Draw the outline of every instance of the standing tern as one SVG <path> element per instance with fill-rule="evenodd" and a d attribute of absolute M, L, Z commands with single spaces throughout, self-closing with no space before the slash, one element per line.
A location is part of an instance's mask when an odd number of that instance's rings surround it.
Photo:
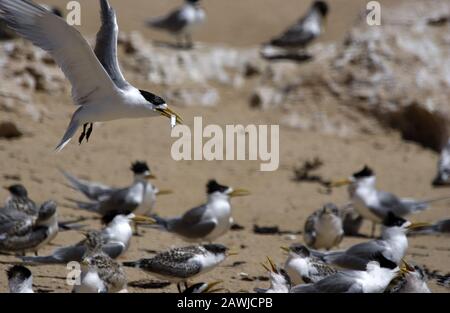
<path fill-rule="evenodd" d="M 120 69 L 117 57 L 117 48 L 118 28 L 115 12 L 110 6 L 107 0 L 100 0 L 102 25 L 97 35 L 95 53 L 88 43 L 74 27 L 68 25 L 65 20 L 57 16 L 30 0 L 0 0 L 0 18 L 6 22 L 8 26 L 37 46 L 47 51 L 54 59 L 72 85 L 72 97 L 75 104 L 79 106 L 73 115 L 69 125 L 62 139 L 55 149 L 61 151 L 75 134 L 79 127 L 83 126 L 83 131 L 79 139 L 80 144 L 86 137 L 88 141 L 93 129 L 93 123 L 128 118 L 140 118 L 161 115 L 171 118 L 175 116 L 177 121 L 181 122 L 180 116 L 169 108 L 163 99 L 149 92 L 137 89 L 128 83 L 124 78 Z"/>
<path fill-rule="evenodd" d="M 48 243 L 57 235 L 58 231 L 57 213 L 56 210 L 57 206 L 55 202 L 51 201 L 47 201 L 41 205 L 37 218 L 35 219 L 22 212 L 16 211 L 8 211 L 0 210 L 0 251 L 8 253 L 22 253 L 23 255 L 27 252 L 33 252 L 37 255 L 39 249 Z"/>
<path fill-rule="evenodd" d="M 31 271 L 27 268 L 23 266 L 19 265 L 15 265 L 6 270 L 8 280 L 8 284 L 10 293 L 34 293 L 32 286 L 33 282 L 33 277 Z"/>
<path fill-rule="evenodd" d="M 304 230 L 304 240 L 307 245 L 315 249 L 324 249 L 328 250 L 340 244 L 344 236 L 343 223 L 340 211 L 338 207 L 331 203 L 329 203 L 324 205 L 322 209 L 316 211 L 306 219 Z"/>
<path fill-rule="evenodd" d="M 364 270 L 370 261 L 378 261 L 384 267 L 388 267 L 388 264 L 400 265 L 401 261 L 405 255 L 408 245 L 408 240 L 405 233 L 409 230 L 426 225 L 425 223 L 412 223 L 400 217 L 396 216 L 390 212 L 384 220 L 381 239 L 360 243 L 350 247 L 346 250 L 323 252 L 312 250 L 311 251 L 314 256 L 318 257 L 327 263 L 341 267 L 351 269 Z"/>
<path fill-rule="evenodd" d="M 87 251 L 81 262 L 82 267 L 81 270 L 80 284 L 74 286 L 73 293 L 109 293 L 126 292 L 127 278 L 120 264 L 115 261 L 103 252 L 102 248 L 105 241 L 104 240 L 101 233 L 93 231 L 88 233 L 86 237 L 87 241 Z"/>
<path fill-rule="evenodd" d="M 166 31 L 170 33 L 176 37 L 178 47 L 183 48 L 192 48 L 193 44 L 192 39 L 192 29 L 204 22 L 206 18 L 205 11 L 200 7 L 199 0 L 185 0 L 185 4 L 164 16 L 148 20 L 146 24 L 149 27 Z M 185 44 L 183 46 L 183 36 L 185 40 Z"/>
<path fill-rule="evenodd" d="M 244 196 L 249 194 L 248 190 L 240 189 L 234 189 L 227 186 L 221 185 L 214 180 L 210 180 L 207 184 L 207 203 L 192 209 L 188 211 L 181 216 L 172 218 L 162 218 L 154 215 L 158 225 L 152 225 L 151 227 L 155 226 L 160 229 L 177 235 L 189 242 L 211 242 L 223 235 L 228 231 L 233 223 L 233 219 L 231 215 L 230 197 Z"/>
<path fill-rule="evenodd" d="M 389 284 L 400 272 L 399 267 L 389 268 L 381 267 L 379 263 L 375 261 L 371 261 L 367 265 L 365 270 L 352 270 L 340 271 L 335 274 L 321 280 L 313 284 L 304 284 L 292 287 L 291 289 L 291 293 L 383 293 Z"/>
<path fill-rule="evenodd" d="M 124 262 L 123 265 L 127 267 L 138 268 L 160 279 L 166 280 L 177 284 L 178 291 L 181 292 L 181 285 L 183 282 L 187 289 L 187 281 L 202 274 L 211 270 L 224 261 L 227 256 L 235 254 L 226 247 L 219 244 L 207 244 L 177 248 L 160 253 L 153 257 L 148 259 L 141 259 L 137 261 L 129 262 Z"/>
<path fill-rule="evenodd" d="M 120 214 L 113 217 L 109 220 L 103 220 L 108 224 L 100 233 L 101 236 L 104 243 L 102 247 L 103 252 L 113 259 L 115 259 L 122 255 L 128 250 L 132 236 L 132 229 L 130 224 L 133 220 L 134 223 L 154 223 L 154 220 L 150 218 L 142 216 L 137 216 L 131 213 L 132 214 L 124 215 Z M 62 247 L 55 249 L 49 256 L 30 256 L 21 258 L 24 262 L 34 264 L 67 264 L 68 262 L 75 261 L 80 262 L 87 251 L 88 247 L 87 239 L 84 239 L 76 244 Z M 109 215 L 104 218 L 108 218 L 111 216 Z"/>
<path fill-rule="evenodd" d="M 263 263 L 262 264 L 263 267 L 269 274 L 270 287 L 267 289 L 259 288 L 255 288 L 255 292 L 260 293 L 289 293 L 291 286 L 291 281 L 290 277 L 287 272 L 283 269 L 278 267 L 268 256 L 267 258 L 269 266 Z"/>
<path fill-rule="evenodd" d="M 323 22 L 328 14 L 329 8 L 327 3 L 323 1 L 315 1 L 306 15 L 280 35 L 269 42 L 269 45 L 282 48 L 293 49 L 304 48 L 314 40 L 319 37 L 323 30 Z"/>
<path fill-rule="evenodd" d="M 353 205 L 360 215 L 373 222 L 372 237 L 375 231 L 375 223 L 381 223 L 383 219 L 387 216 L 388 212 L 391 212 L 398 216 L 402 217 L 425 210 L 429 205 L 432 202 L 448 199 L 448 198 L 441 198 L 419 201 L 407 198 L 400 198 L 391 193 L 377 190 L 375 186 L 376 178 L 374 171 L 366 165 L 361 171 L 353 174 L 350 178 L 332 183 L 333 186 L 349 185 L 349 195 Z"/>
<path fill-rule="evenodd" d="M 284 268 L 292 281 L 293 285 L 297 285 L 303 283 L 315 283 L 337 272 L 335 268 L 327 264 L 317 257 L 313 256 L 310 251 L 306 246 L 298 244 L 293 244 L 289 248 L 283 247 L 281 248 L 287 252 L 288 252 L 288 258 L 285 263 Z"/>
<path fill-rule="evenodd" d="M 404 269 L 401 275 L 394 278 L 388 286 L 385 291 L 385 293 L 431 293 L 431 292 L 427 284 L 427 277 L 424 271 L 421 267 L 417 266 L 412 266 L 404 262 L 403 266 Z"/>
<path fill-rule="evenodd" d="M 437 174 L 432 183 L 434 187 L 450 185 L 450 138 L 447 143 L 442 150 L 440 156 L 438 163 L 437 170 L 438 170 Z"/>
<path fill-rule="evenodd" d="M 135 174 L 134 181 L 130 187 L 109 189 L 105 186 L 100 186 L 97 184 L 85 182 L 81 182 L 72 176 L 66 176 L 77 189 L 82 191 L 88 197 L 98 199 L 91 202 L 87 202 L 70 199 L 67 200 L 74 202 L 78 208 L 99 214 L 103 216 L 113 213 L 117 214 L 125 212 L 132 212 L 138 215 L 150 215 L 154 205 L 157 195 L 171 194 L 170 190 L 159 190 L 151 184 L 147 180 L 155 178 L 146 163 L 137 161 L 133 164 L 131 168 Z M 138 232 L 136 226 L 136 234 Z"/>

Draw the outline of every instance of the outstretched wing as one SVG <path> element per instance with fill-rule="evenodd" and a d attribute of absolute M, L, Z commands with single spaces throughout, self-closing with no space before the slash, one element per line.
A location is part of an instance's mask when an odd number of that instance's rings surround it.
<path fill-rule="evenodd" d="M 125 79 L 120 69 L 117 56 L 118 26 L 115 11 L 112 9 L 107 0 L 100 0 L 102 25 L 96 37 L 95 54 L 114 83 L 119 89 L 125 89 L 131 85 L 125 80 Z"/>
<path fill-rule="evenodd" d="M 95 99 L 100 99 L 114 92 L 116 87 L 101 64 L 96 57 L 88 43 L 75 28 L 69 25 L 61 18 L 49 11 L 36 4 L 30 0 L 0 0 L 0 17 L 4 19 L 9 27 L 13 29 L 19 34 L 30 41 L 37 46 L 49 52 L 70 82 L 72 86 L 72 96 L 76 104 L 81 105 L 85 104 Z"/>

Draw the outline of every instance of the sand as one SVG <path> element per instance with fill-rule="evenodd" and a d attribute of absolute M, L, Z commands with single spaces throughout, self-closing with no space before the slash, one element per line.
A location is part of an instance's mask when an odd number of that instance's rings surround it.
<path fill-rule="evenodd" d="M 48 111 L 41 122 L 32 122 L 27 118 L 17 118 L 14 122 L 22 123 L 32 135 L 13 141 L 0 141 L 1 183 L 6 186 L 17 181 L 4 178 L 10 175 L 19 175 L 20 181 L 26 185 L 32 198 L 39 202 L 52 198 L 58 201 L 60 220 L 93 215 L 66 207 L 66 197 L 83 198 L 64 185 L 64 178 L 58 171 L 58 166 L 81 177 L 119 186 L 128 184 L 131 179 L 129 164 L 135 160 L 147 160 L 158 178 L 154 183 L 161 189 L 173 189 L 175 194 L 158 198 L 155 212 L 163 216 L 180 214 L 205 200 L 205 182 L 213 177 L 223 184 L 250 189 L 253 195 L 232 200 L 234 220 L 246 228 L 241 231 L 232 231 L 216 241 L 239 250 L 239 254 L 229 258 L 219 267 L 200 278 L 206 281 L 221 279 L 226 290 L 234 292 L 251 291 L 256 287 L 266 287 L 268 282 L 242 281 L 239 273 L 247 273 L 250 277 L 266 275 L 260 264 L 268 255 L 281 264 L 285 259 L 280 246 L 302 241 L 301 234 L 293 241 L 283 235 L 257 235 L 253 233 L 253 225 L 278 226 L 283 230 L 302 231 L 306 217 L 326 202 L 345 204 L 348 200 L 346 188 L 336 190 L 326 196 L 316 184 L 300 184 L 293 181 L 293 167 L 308 159 L 320 157 L 325 165 L 317 172 L 327 178 L 344 178 L 367 163 L 378 172 L 378 187 L 403 196 L 425 199 L 449 195 L 449 189 L 433 189 L 430 183 L 434 176 L 438 155 L 413 143 L 404 142 L 396 132 L 375 136 L 361 135 L 351 140 L 280 127 L 280 169 L 274 172 L 259 172 L 260 161 L 189 161 L 175 162 L 170 157 L 171 138 L 168 120 L 158 119 L 113 122 L 96 127 L 90 143 L 79 146 L 73 142 L 61 153 L 54 153 L 53 149 L 63 132 L 74 109 L 69 95 L 55 96 L 36 93 L 36 100 L 48 104 Z M 224 42 L 230 45 L 245 46 L 257 44 L 266 40 L 284 28 L 304 10 L 307 2 L 294 0 L 260 0 L 207 0 L 205 6 L 209 15 L 208 27 L 203 28 L 195 38 L 204 42 Z M 186 124 L 192 126 L 194 116 L 202 116 L 205 123 L 224 125 L 229 124 L 278 124 L 283 112 L 253 110 L 247 104 L 250 91 L 230 89 L 225 90 L 219 106 L 211 108 L 176 108 L 184 117 Z M 118 12 L 120 25 L 126 31 L 139 30 L 149 39 L 163 39 L 167 37 L 142 28 L 142 21 L 149 16 L 158 15 L 179 1 L 110 1 Z M 411 239 L 407 259 L 444 273 L 450 272 L 450 244 L 447 237 L 420 237 Z M 328 22 L 329 28 L 322 41 L 341 40 L 365 2 L 357 0 L 333 1 L 333 12 Z M 143 237 L 134 237 L 130 249 L 119 261 L 135 259 L 151 255 L 144 250 L 161 250 L 186 244 L 175 236 L 154 230 L 147 230 Z M 31 268 L 36 288 L 52 292 L 67 292 L 72 289 L 65 282 L 66 266 L 40 266 Z M 98 26 L 97 1 L 81 1 L 84 15 L 81 30 L 85 35 L 94 35 Z M 429 211 L 410 217 L 414 221 L 432 221 L 449 216 L 448 202 L 438 202 Z M 52 243 L 40 251 L 41 255 L 51 252 L 55 247 L 76 242 L 83 236 L 75 231 L 61 232 Z M 18 261 L 15 257 L 0 255 L 0 293 L 7 290 L 6 276 L 2 274 L 10 262 Z M 153 278 L 133 269 L 126 269 L 129 282 Z M 172 292 L 176 290 L 174 285 L 161 289 L 128 288 L 130 292 Z M 163 88 L 143 81 L 132 82 L 159 93 Z M 363 240 L 359 238 L 345 238 L 340 247 L 344 248 Z M 430 281 L 432 292 L 443 292 L 447 290 Z M 362 232 L 368 235 L 371 225 L 365 222 Z M 6 199 L 7 193 L 0 189 L 0 199 Z M 88 224 L 93 228 L 99 228 L 99 224 L 94 221 Z M 233 268 L 232 264 L 239 261 L 246 262 Z M 46 3 L 61 3 L 55 0 Z"/>

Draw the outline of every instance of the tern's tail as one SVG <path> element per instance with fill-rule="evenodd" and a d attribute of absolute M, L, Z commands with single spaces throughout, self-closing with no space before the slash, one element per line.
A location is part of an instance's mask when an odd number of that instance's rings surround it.
<path fill-rule="evenodd" d="M 163 218 L 155 214 L 154 213 L 151 217 L 157 222 L 155 224 L 147 225 L 142 225 L 149 228 L 150 228 L 168 231 L 170 231 L 170 220 L 168 219 Z"/>
<path fill-rule="evenodd" d="M 85 210 L 90 212 L 99 213 L 99 204 L 96 202 L 86 202 L 68 198 L 65 199 L 69 201 L 75 203 L 76 207 L 74 208 L 77 208 Z"/>
<path fill-rule="evenodd" d="M 61 169 L 61 172 L 66 178 L 69 182 L 71 186 L 72 187 L 77 190 L 81 192 L 87 196 L 89 198 L 92 196 L 90 192 L 89 187 L 87 184 L 83 183 L 83 181 L 65 171 Z"/>
<path fill-rule="evenodd" d="M 80 125 L 79 121 L 76 117 L 77 114 L 81 108 L 75 112 L 65 133 L 62 139 L 55 149 L 58 152 L 62 150 L 70 141 L 78 129 Z"/>
<path fill-rule="evenodd" d="M 28 264 L 59 264 L 64 262 L 56 258 L 52 255 L 49 256 L 24 256 L 19 258 L 25 263 Z"/>

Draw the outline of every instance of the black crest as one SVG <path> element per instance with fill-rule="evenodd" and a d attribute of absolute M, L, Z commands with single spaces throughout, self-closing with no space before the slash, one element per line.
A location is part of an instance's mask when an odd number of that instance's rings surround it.
<path fill-rule="evenodd" d="M 145 161 L 137 161 L 133 163 L 130 169 L 136 174 L 141 174 L 146 172 L 150 172 L 150 169 Z"/>
<path fill-rule="evenodd" d="M 186 2 L 195 4 L 196 3 L 200 2 L 200 0 L 186 0 Z"/>
<path fill-rule="evenodd" d="M 214 254 L 221 254 L 225 253 L 228 249 L 226 246 L 219 244 L 206 244 L 202 246 L 208 251 Z"/>
<path fill-rule="evenodd" d="M 15 184 L 8 187 L 9 192 L 13 195 L 19 197 L 27 197 L 28 195 L 28 193 L 26 189 L 23 185 L 19 184 Z"/>
<path fill-rule="evenodd" d="M 365 165 L 363 169 L 360 171 L 353 174 L 353 177 L 356 178 L 362 178 L 374 176 L 374 172 L 371 168 L 366 165 Z"/>
<path fill-rule="evenodd" d="M 384 219 L 383 221 L 383 225 L 387 227 L 400 227 L 405 223 L 408 221 L 396 215 L 390 211 Z"/>
<path fill-rule="evenodd" d="M 165 100 L 158 96 L 154 94 L 143 90 L 139 90 L 141 94 L 145 99 L 151 103 L 156 106 L 158 106 L 162 105 L 166 103 Z"/>
<path fill-rule="evenodd" d="M 6 270 L 7 274 L 8 280 L 15 279 L 17 279 L 21 281 L 25 280 L 32 276 L 32 275 L 31 271 L 27 268 L 23 266 L 19 265 L 15 265 Z"/>
<path fill-rule="evenodd" d="M 326 2 L 322 1 L 316 1 L 313 6 L 323 15 L 321 16 L 326 16 L 328 14 L 329 8 L 328 4 Z"/>
<path fill-rule="evenodd" d="M 216 180 L 210 180 L 207 184 L 207 193 L 210 194 L 214 193 L 215 192 L 220 192 L 222 193 L 228 190 L 229 188 L 230 187 L 218 184 Z"/>

